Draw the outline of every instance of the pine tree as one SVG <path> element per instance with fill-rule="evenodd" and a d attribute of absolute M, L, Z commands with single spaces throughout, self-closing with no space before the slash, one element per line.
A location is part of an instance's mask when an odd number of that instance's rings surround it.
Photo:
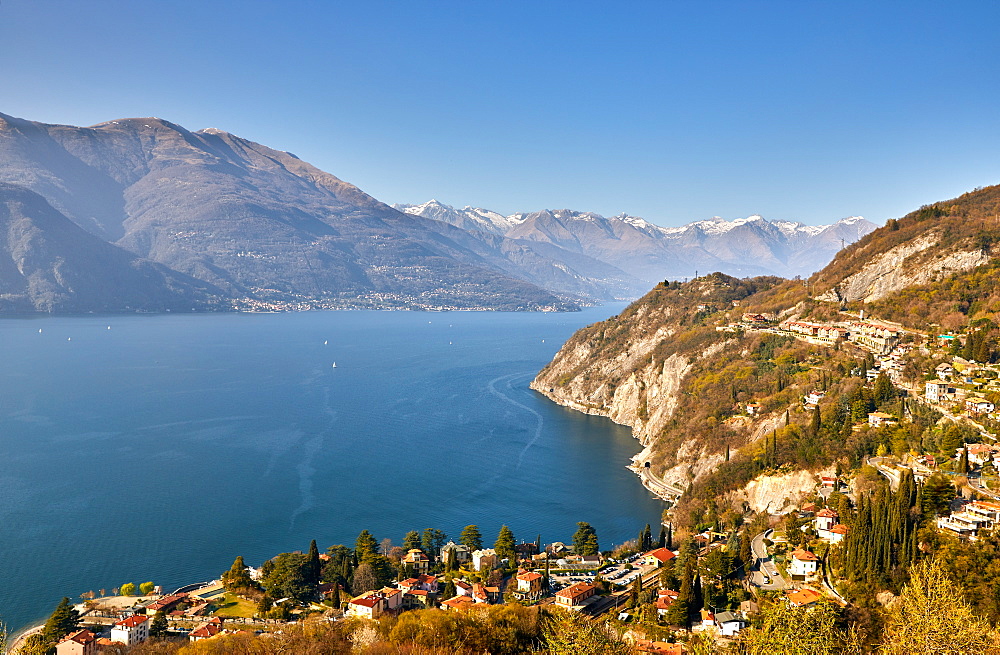
<path fill-rule="evenodd" d="M 377 555 L 378 543 L 368 530 L 363 530 L 359 535 L 356 541 L 355 550 L 355 556 L 359 563 L 369 556 Z"/>
<path fill-rule="evenodd" d="M 494 545 L 495 550 L 499 559 L 506 559 L 513 562 L 515 558 L 515 548 L 516 542 L 513 533 L 507 525 L 503 525 L 499 533 L 496 541 Z"/>
<path fill-rule="evenodd" d="M 231 568 L 221 576 L 221 580 L 227 590 L 232 591 L 255 588 L 257 586 L 250 576 L 242 556 L 237 556 Z"/>
<path fill-rule="evenodd" d="M 414 549 L 421 549 L 421 539 L 420 534 L 416 531 L 408 531 L 404 537 L 402 544 L 402 548 L 407 551 Z"/>
<path fill-rule="evenodd" d="M 150 624 L 149 631 L 149 637 L 152 639 L 159 639 L 167 636 L 168 623 L 164 612 L 162 610 L 156 612 Z"/>
<path fill-rule="evenodd" d="M 686 568 L 683 574 L 681 586 L 677 597 L 670 605 L 663 618 L 668 624 L 686 628 L 690 625 L 689 616 L 692 599 L 692 587 L 691 572 L 690 568 Z"/>
<path fill-rule="evenodd" d="M 62 637 L 76 629 L 79 622 L 79 614 L 70 602 L 69 598 L 64 597 L 57 606 L 46 622 L 42 630 L 42 634 L 46 642 L 54 646 Z"/>
<path fill-rule="evenodd" d="M 579 555 L 595 555 L 599 553 L 599 546 L 596 531 L 589 523 L 583 522 L 578 522 L 578 530 L 574 533 L 573 538 L 574 552 Z"/>
<path fill-rule="evenodd" d="M 477 526 L 473 524 L 465 527 L 462 531 L 459 539 L 460 543 L 468 547 L 471 551 L 482 550 L 482 536 Z"/>
<path fill-rule="evenodd" d="M 752 553 L 751 544 L 751 540 L 747 530 L 744 530 L 740 536 L 740 541 L 739 558 L 744 568 L 744 571 L 747 571 L 751 565 Z"/>

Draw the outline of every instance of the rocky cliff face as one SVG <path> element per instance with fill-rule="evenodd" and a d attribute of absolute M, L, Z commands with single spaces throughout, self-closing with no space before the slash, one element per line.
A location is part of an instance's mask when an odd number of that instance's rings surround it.
<path fill-rule="evenodd" d="M 693 323 L 702 312 L 731 306 L 734 291 L 727 281 L 735 281 L 720 275 L 707 277 L 673 288 L 662 284 L 617 316 L 584 329 L 574 335 L 531 383 L 531 387 L 559 404 L 590 414 L 605 416 L 620 424 L 629 426 L 644 448 L 633 460 L 643 466 L 653 453 L 656 441 L 668 431 L 679 404 L 683 402 L 682 383 L 695 365 L 709 360 L 736 343 L 713 328 Z M 710 472 L 724 459 L 724 454 L 712 451 L 693 442 L 684 442 L 672 457 L 669 468 L 655 472 L 667 483 L 684 489 L 690 481 Z"/>
<path fill-rule="evenodd" d="M 906 287 L 929 283 L 951 273 L 970 270 L 988 262 L 990 257 L 981 249 L 954 248 L 943 251 L 937 247 L 941 238 L 940 232 L 934 231 L 898 245 L 874 256 L 855 273 L 848 276 L 835 287 L 817 298 L 821 300 L 833 302 L 872 302 L 883 299 Z"/>

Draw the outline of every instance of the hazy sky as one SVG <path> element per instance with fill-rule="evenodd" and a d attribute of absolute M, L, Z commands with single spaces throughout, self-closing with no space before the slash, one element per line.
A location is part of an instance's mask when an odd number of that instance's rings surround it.
<path fill-rule="evenodd" d="M 432 197 L 457 206 L 470 204 L 507 212 L 567 207 L 610 215 L 623 211 L 669 226 L 719 215 L 732 218 L 754 214 L 819 224 L 857 213 L 877 222 L 1000 179 L 1000 3 L 945 1 L 635 2 L 482 1 L 430 2 L 259 0 L 0 0 L 0 112 L 45 122 L 87 125 L 122 117 L 159 116 L 194 130 L 212 126 L 293 153 L 389 202 L 421 202 Z"/>

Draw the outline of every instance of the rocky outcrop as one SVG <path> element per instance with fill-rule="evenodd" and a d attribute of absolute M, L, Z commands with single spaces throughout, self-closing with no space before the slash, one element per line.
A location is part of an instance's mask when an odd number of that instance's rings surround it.
<path fill-rule="evenodd" d="M 872 258 L 857 272 L 847 277 L 832 289 L 821 295 L 816 299 L 833 302 L 871 302 L 885 298 L 906 287 L 932 282 L 947 274 L 970 270 L 988 262 L 989 256 L 981 250 L 959 250 L 943 253 L 935 249 L 940 239 L 939 233 L 928 233 L 908 242 L 900 244 Z"/>
<path fill-rule="evenodd" d="M 728 504 L 735 506 L 745 506 L 759 513 L 782 513 L 793 507 L 797 507 L 805 497 L 816 491 L 820 481 L 820 476 L 833 476 L 834 468 L 815 472 L 801 470 L 778 475 L 769 475 L 761 476 L 750 482 L 744 488 L 730 493 L 727 498 Z"/>

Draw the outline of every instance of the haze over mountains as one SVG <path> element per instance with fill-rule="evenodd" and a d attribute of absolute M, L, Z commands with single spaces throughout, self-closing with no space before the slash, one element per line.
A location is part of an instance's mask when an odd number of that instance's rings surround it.
<path fill-rule="evenodd" d="M 625 215 L 612 218 L 566 210 L 504 216 L 481 210 L 457 210 L 438 203 L 395 209 L 294 156 L 213 128 L 195 132 L 158 118 L 121 119 L 84 127 L 43 124 L 0 114 L 0 283 L 0 311 L 154 311 L 190 309 L 381 308 L 481 308 L 511 310 L 571 310 L 583 303 L 637 297 L 654 281 L 717 269 L 740 275 L 765 273 L 794 274 L 822 266 L 840 246 L 840 239 L 855 240 L 871 223 L 851 218 L 824 229 L 752 218 L 741 223 L 707 222 L 665 229 Z"/>
<path fill-rule="evenodd" d="M 693 277 L 695 272 L 719 271 L 740 277 L 767 274 L 787 277 L 808 276 L 830 261 L 843 246 L 854 242 L 878 227 L 861 217 L 845 218 L 831 225 L 813 226 L 787 221 L 770 221 L 758 216 L 727 221 L 717 217 L 677 227 L 662 227 L 625 213 L 609 218 L 593 213 L 568 210 L 549 210 L 505 216 L 489 210 L 470 207 L 459 209 L 432 200 L 420 205 L 393 205 L 407 213 L 447 222 L 467 230 L 477 230 L 512 238 L 556 245 L 566 250 L 584 254 L 617 267 L 631 275 L 651 283 L 668 278 Z"/>

